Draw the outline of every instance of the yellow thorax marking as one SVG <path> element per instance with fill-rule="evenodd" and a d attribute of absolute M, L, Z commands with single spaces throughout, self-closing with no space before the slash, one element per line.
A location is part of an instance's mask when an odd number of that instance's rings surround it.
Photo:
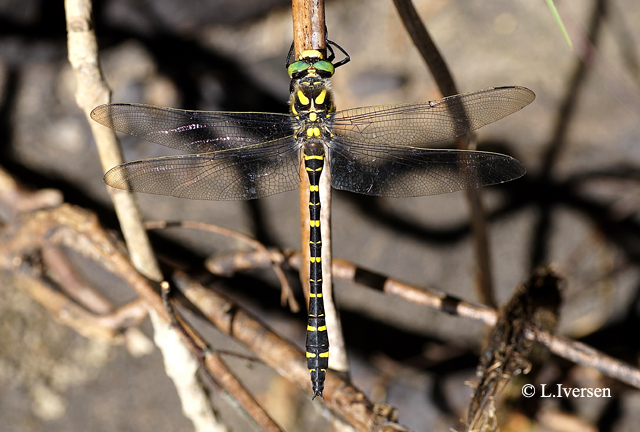
<path fill-rule="evenodd" d="M 310 187 L 310 191 L 312 192 L 317 191 L 315 192 L 319 191 L 319 186 L 317 185 L 311 185 Z"/>
<path fill-rule="evenodd" d="M 298 99 L 302 105 L 309 105 L 310 101 L 309 98 L 307 98 L 301 90 L 298 90 L 297 95 Z"/>
<path fill-rule="evenodd" d="M 315 112 L 311 112 L 310 114 L 309 112 L 309 120 L 313 122 L 317 121 L 317 116 Z"/>
<path fill-rule="evenodd" d="M 327 92 L 323 89 L 321 93 L 316 97 L 315 102 L 316 104 L 321 105 L 324 103 Z"/>
<path fill-rule="evenodd" d="M 306 133 L 307 137 L 313 137 L 311 136 L 320 137 L 321 133 L 320 129 L 318 127 L 314 127 L 312 128 L 307 128 Z M 306 159 L 313 158 L 317 159 L 321 159 L 324 157 L 319 157 L 315 156 L 317 157 L 309 157 Z"/>

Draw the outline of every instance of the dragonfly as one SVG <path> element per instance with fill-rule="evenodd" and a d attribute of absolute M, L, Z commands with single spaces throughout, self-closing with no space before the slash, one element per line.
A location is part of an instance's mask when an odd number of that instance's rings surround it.
<path fill-rule="evenodd" d="M 496 87 L 425 102 L 363 107 L 337 111 L 329 80 L 345 61 L 335 62 L 332 49 L 329 56 L 318 50 L 304 50 L 294 61 L 286 60 L 290 82 L 289 113 L 195 111 L 145 105 L 118 103 L 98 106 L 90 113 L 93 120 L 112 129 L 190 154 L 137 160 L 111 168 L 103 177 L 107 185 L 124 190 L 202 200 L 251 200 L 295 189 L 300 185 L 300 168 L 302 163 L 309 179 L 310 239 L 310 289 L 306 343 L 306 356 L 312 384 L 313 397 L 322 396 L 329 359 L 329 344 L 322 297 L 321 232 L 320 222 L 321 200 L 319 185 L 323 170 L 330 169 L 332 188 L 371 196 L 406 197 L 434 195 L 507 182 L 525 175 L 525 168 L 518 160 L 506 155 L 488 152 L 424 148 L 428 144 L 460 136 L 518 111 L 533 101 L 536 95 L 527 88 L 515 86 Z"/>

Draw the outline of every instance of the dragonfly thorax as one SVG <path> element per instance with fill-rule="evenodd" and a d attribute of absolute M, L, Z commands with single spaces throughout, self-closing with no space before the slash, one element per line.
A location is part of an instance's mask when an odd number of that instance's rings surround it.
<path fill-rule="evenodd" d="M 320 121 L 324 120 L 328 114 L 334 111 L 333 95 L 327 80 L 318 76 L 309 76 L 294 81 L 290 98 L 290 108 L 292 113 L 301 120 Z"/>

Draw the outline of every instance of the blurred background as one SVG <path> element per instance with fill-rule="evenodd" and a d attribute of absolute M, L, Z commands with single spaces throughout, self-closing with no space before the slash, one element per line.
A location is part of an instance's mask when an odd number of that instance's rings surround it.
<path fill-rule="evenodd" d="M 556 2 L 575 48 L 570 50 L 544 1 L 519 0 L 480 2 L 456 0 L 415 0 L 415 5 L 463 92 L 501 85 L 522 85 L 534 90 L 538 98 L 523 110 L 478 131 L 478 149 L 512 154 L 529 170 L 524 178 L 485 190 L 495 295 L 501 305 L 536 266 L 555 263 L 567 282 L 559 331 L 637 366 L 639 357 L 640 219 L 640 2 L 633 0 L 580 0 Z M 113 102 L 136 102 L 190 109 L 237 111 L 287 112 L 289 81 L 284 65 L 292 39 L 291 5 L 289 1 L 105 0 L 94 2 L 94 19 L 105 77 L 113 91 Z M 9 275 L 0 279 L 0 430 L 95 431 L 194 430 L 182 416 L 178 398 L 163 371 L 159 352 L 134 359 L 125 350 L 88 341 L 56 323 L 11 286 Z M 61 189 L 67 202 L 94 210 L 107 228 L 118 229 L 87 120 L 74 101 L 75 81 L 67 56 L 63 3 L 37 0 L 0 0 L 0 164 L 28 187 Z M 352 367 L 353 382 L 374 400 L 399 407 L 400 422 L 417 431 L 443 431 L 459 427 L 472 391 L 464 382 L 472 379 L 487 329 L 477 323 L 413 305 L 337 280 L 335 290 Z M 371 198 L 335 191 L 332 205 L 333 255 L 408 283 L 431 287 L 472 302 L 479 301 L 467 203 L 464 192 L 411 199 Z M 351 63 L 338 69 L 332 83 L 338 109 L 441 98 L 438 90 L 402 25 L 392 2 L 380 0 L 328 1 L 326 8 L 328 35 L 351 55 Z M 270 246 L 300 250 L 298 191 L 249 202 L 202 202 L 139 194 L 139 203 L 147 219 L 205 221 L 248 234 Z M 542 371 L 546 383 L 563 382 L 572 387 L 611 387 L 613 399 L 572 399 L 548 402 L 549 409 L 568 413 L 589 430 L 636 431 L 640 420 L 640 393 L 594 372 L 552 357 Z M 265 367 L 233 359 L 229 361 L 286 430 L 326 431 L 330 425 L 320 405 Z M 242 274 L 227 281 L 228 293 L 301 348 L 304 343 L 305 313 L 293 314 L 279 306 L 279 286 L 269 271 Z M 197 267 L 207 255 L 243 250 L 237 242 L 183 230 L 169 230 L 152 235 L 160 256 Z M 129 137 L 121 137 L 126 160 L 176 154 L 173 150 Z M 116 283 L 99 277 L 98 267 L 79 265 L 119 303 L 133 296 Z M 225 421 L 237 430 L 253 430 L 214 390 L 213 398 Z M 534 430 L 569 430 L 540 417 L 527 423 Z M 241 347 L 210 331 L 216 346 L 243 352 Z"/>

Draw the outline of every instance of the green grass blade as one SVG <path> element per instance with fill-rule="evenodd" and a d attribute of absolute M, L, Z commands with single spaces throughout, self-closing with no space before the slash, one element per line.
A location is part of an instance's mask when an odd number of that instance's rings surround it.
<path fill-rule="evenodd" d="M 561 18 L 556 8 L 553 0 L 545 0 L 560 29 L 570 49 L 573 50 L 573 45 L 571 40 L 568 34 Z"/>

